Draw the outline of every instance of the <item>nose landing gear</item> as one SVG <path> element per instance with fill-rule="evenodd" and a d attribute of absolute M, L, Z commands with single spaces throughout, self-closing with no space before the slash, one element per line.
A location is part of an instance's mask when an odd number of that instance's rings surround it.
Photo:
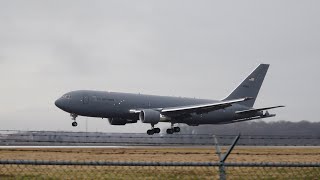
<path fill-rule="evenodd" d="M 76 119 L 78 115 L 73 113 L 72 113 L 69 115 L 73 118 L 71 119 L 75 122 L 72 122 L 72 126 L 75 127 L 78 125 L 76 121 Z"/>
<path fill-rule="evenodd" d="M 77 122 L 72 122 L 72 126 L 75 127 L 77 126 Z"/>

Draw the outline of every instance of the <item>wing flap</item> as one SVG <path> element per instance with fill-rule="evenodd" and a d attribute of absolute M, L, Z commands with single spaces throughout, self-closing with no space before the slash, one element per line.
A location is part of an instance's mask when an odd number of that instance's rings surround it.
<path fill-rule="evenodd" d="M 266 114 L 268 115 L 257 116 L 248 118 L 238 119 L 232 121 L 217 123 L 220 124 L 228 124 L 240 122 L 255 120 L 259 119 L 263 119 L 277 116 L 274 114 Z"/>
<path fill-rule="evenodd" d="M 272 109 L 284 107 L 286 106 L 272 106 L 274 107 L 269 107 L 256 109 L 252 109 L 241 111 L 237 111 L 234 113 L 239 114 L 243 114 L 256 112 L 261 111 Z"/>

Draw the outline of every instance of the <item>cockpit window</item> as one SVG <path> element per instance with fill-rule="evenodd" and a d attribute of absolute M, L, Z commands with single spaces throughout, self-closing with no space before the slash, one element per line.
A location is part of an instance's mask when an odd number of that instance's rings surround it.
<path fill-rule="evenodd" d="M 62 98 L 69 99 L 71 99 L 71 95 L 67 94 L 65 95 L 63 95 Z"/>

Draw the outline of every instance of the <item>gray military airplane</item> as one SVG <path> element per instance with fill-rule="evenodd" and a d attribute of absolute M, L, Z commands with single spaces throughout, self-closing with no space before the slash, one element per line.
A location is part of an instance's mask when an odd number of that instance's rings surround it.
<path fill-rule="evenodd" d="M 268 110 L 285 106 L 277 106 L 262 108 L 253 108 L 257 96 L 269 67 L 269 64 L 260 64 L 229 96 L 222 100 L 214 100 L 176 97 L 135 94 L 113 92 L 82 90 L 74 91 L 64 94 L 62 97 L 55 101 L 55 105 L 66 112 L 70 113 L 73 121 L 72 126 L 77 126 L 76 117 L 81 116 L 108 118 L 110 125 L 124 125 L 130 123 L 135 123 L 139 120 L 144 123 L 150 124 L 152 128 L 147 131 L 148 136 L 156 133 L 160 133 L 160 128 L 153 127 L 160 122 L 166 122 L 171 123 L 171 127 L 165 131 L 169 134 L 180 132 L 180 128 L 174 124 L 183 123 L 192 126 L 196 126 L 206 124 L 225 124 L 245 121 L 272 117 L 276 114 L 269 114 Z"/>

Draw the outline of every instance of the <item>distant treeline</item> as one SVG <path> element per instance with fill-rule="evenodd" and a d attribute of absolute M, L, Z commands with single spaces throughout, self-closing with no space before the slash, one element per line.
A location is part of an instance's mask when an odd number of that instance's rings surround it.
<path fill-rule="evenodd" d="M 270 135 L 293 136 L 320 136 L 320 122 L 299 121 L 299 122 L 280 121 L 274 122 L 253 121 L 249 122 L 245 122 L 237 123 L 222 125 L 205 125 L 196 127 L 184 126 L 180 127 L 183 134 L 207 134 L 228 135 L 232 135 L 241 133 L 243 135 Z"/>

